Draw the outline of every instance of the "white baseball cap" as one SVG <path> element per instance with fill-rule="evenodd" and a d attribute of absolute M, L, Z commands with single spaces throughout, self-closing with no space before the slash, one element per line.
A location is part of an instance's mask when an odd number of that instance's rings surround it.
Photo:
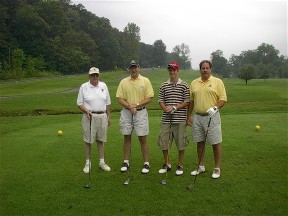
<path fill-rule="evenodd" d="M 89 74 L 90 75 L 95 73 L 100 74 L 100 72 L 98 68 L 94 67 L 92 67 L 91 69 L 90 67 Z"/>

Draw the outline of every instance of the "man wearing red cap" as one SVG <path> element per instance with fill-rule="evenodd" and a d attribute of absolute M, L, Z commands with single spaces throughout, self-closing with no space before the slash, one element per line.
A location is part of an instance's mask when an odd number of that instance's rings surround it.
<path fill-rule="evenodd" d="M 187 136 L 186 129 L 187 109 L 190 100 L 190 96 L 189 87 L 187 83 L 180 79 L 178 75 L 179 71 L 179 65 L 175 62 L 170 62 L 167 67 L 170 78 L 165 82 L 161 84 L 158 99 L 159 104 L 163 111 L 161 122 L 160 132 L 158 142 L 158 144 L 163 153 L 164 161 L 163 167 L 159 171 L 159 173 L 165 173 L 171 169 L 171 164 L 169 160 L 169 148 L 171 148 L 173 140 L 174 139 L 177 147 L 179 156 L 178 160 L 178 164 L 176 170 L 176 175 L 182 175 L 183 171 L 184 149 L 188 146 L 189 142 Z"/>

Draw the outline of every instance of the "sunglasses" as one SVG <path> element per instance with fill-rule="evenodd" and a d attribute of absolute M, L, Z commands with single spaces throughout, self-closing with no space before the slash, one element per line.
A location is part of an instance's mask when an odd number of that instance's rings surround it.
<path fill-rule="evenodd" d="M 90 74 L 91 77 L 98 77 L 100 75 L 97 73 L 93 73 L 95 74 Z"/>
<path fill-rule="evenodd" d="M 179 67 L 175 64 L 168 64 L 168 67 Z"/>

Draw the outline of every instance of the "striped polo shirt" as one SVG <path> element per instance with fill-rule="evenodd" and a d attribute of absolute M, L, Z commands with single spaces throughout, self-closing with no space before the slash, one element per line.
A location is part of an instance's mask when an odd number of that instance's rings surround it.
<path fill-rule="evenodd" d="M 158 97 L 158 103 L 162 102 L 167 106 L 176 106 L 184 102 L 189 102 L 190 100 L 190 93 L 188 84 L 179 78 L 177 84 L 173 83 L 169 80 L 161 84 Z M 179 123 L 184 122 L 186 121 L 187 113 L 187 107 L 183 108 L 175 111 L 172 115 L 171 123 Z M 163 112 L 162 117 L 162 122 L 165 123 L 170 123 L 170 114 L 165 112 Z"/>

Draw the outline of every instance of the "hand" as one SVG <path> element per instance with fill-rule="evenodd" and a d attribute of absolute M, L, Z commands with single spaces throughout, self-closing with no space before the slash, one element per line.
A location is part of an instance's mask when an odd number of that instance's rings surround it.
<path fill-rule="evenodd" d="M 87 111 L 87 118 L 90 120 L 91 119 L 93 114 L 89 111 Z"/>
<path fill-rule="evenodd" d="M 208 113 L 208 114 L 211 118 L 215 113 L 217 113 L 219 109 L 218 110 L 217 106 L 213 106 L 215 107 L 212 107 L 205 112 Z"/>
<path fill-rule="evenodd" d="M 177 110 L 176 106 L 172 106 L 171 114 L 172 114 Z"/>
<path fill-rule="evenodd" d="M 191 126 L 192 126 L 192 119 L 190 118 L 189 117 L 186 121 L 186 125 Z"/>

